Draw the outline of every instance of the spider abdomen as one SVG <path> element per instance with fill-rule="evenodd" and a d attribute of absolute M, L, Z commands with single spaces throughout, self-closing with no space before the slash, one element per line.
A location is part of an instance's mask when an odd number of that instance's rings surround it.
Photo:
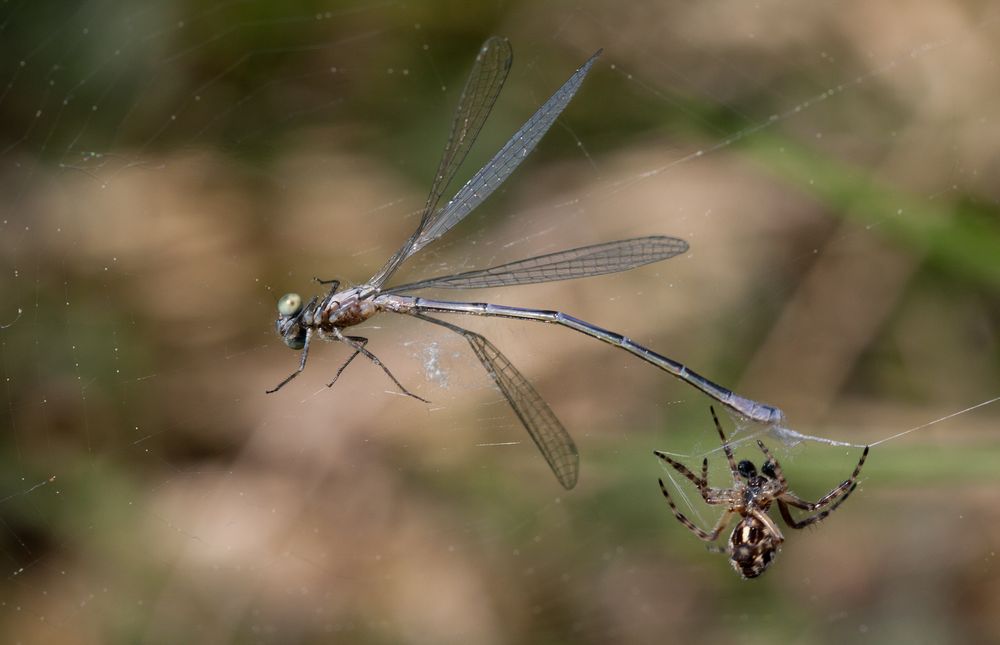
<path fill-rule="evenodd" d="M 776 536 L 763 522 L 752 516 L 746 516 L 739 521 L 731 534 L 729 550 L 733 567 L 743 578 L 754 578 L 760 576 L 772 562 L 779 551 L 782 540 L 780 536 Z"/>

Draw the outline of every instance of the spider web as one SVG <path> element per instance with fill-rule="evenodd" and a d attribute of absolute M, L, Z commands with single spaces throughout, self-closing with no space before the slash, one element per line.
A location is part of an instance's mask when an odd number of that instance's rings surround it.
<path fill-rule="evenodd" d="M 5 579 L 0 602 L 6 642 L 648 642 L 667 633 L 683 639 L 982 642 L 999 636 L 995 472 L 1000 391 L 1000 212 L 997 193 L 1000 17 L 990 2 L 924 3 L 907 8 L 787 3 L 506 4 L 451 11 L 392 3 L 226 1 L 204 3 L 0 2 L 0 351 Z M 760 461 L 757 437 L 775 451 L 796 494 L 816 498 L 849 475 L 862 445 L 873 445 L 856 494 L 819 527 L 795 534 L 753 592 L 673 519 L 658 490 L 657 448 L 696 468 L 708 456 L 715 484 L 728 476 L 703 396 L 622 352 L 562 329 L 511 321 L 453 320 L 489 337 L 543 394 L 581 449 L 580 484 L 564 493 L 461 338 L 413 320 L 375 317 L 358 330 L 402 382 L 432 405 L 401 397 L 379 369 L 356 360 L 332 390 L 324 387 L 346 356 L 337 346 L 316 346 L 306 372 L 276 395 L 263 394 L 294 368 L 296 359 L 273 334 L 274 303 L 284 291 L 319 292 L 311 277 L 361 282 L 377 269 L 414 228 L 461 86 L 479 44 L 491 33 L 510 37 L 516 59 L 499 104 L 463 170 L 466 178 L 599 46 L 606 52 L 567 111 L 524 165 L 467 221 L 406 264 L 398 281 L 476 269 L 571 247 L 643 235 L 681 236 L 692 250 L 670 262 L 589 280 L 469 292 L 468 299 L 563 310 L 659 350 L 740 393 L 784 408 L 789 427 L 766 428 L 722 417 L 739 457 Z M 689 482 L 673 480 L 672 489 L 696 524 L 712 526 L 717 512 L 692 502 Z"/>

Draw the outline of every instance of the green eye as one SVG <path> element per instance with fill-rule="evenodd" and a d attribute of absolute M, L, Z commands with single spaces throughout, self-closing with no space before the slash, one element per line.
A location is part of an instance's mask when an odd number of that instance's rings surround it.
<path fill-rule="evenodd" d="M 296 293 L 287 293 L 278 300 L 277 308 L 281 316 L 293 316 L 299 313 L 302 308 L 302 299 L 300 295 Z"/>

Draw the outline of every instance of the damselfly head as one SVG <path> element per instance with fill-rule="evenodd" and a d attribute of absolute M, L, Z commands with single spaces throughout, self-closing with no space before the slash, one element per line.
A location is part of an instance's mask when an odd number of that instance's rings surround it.
<path fill-rule="evenodd" d="M 287 293 L 280 298 L 277 305 L 279 316 L 275 323 L 277 333 L 281 336 L 284 343 L 294 350 L 302 350 L 305 344 L 306 331 L 299 323 L 299 315 L 302 311 L 303 305 L 301 296 L 296 293 Z"/>

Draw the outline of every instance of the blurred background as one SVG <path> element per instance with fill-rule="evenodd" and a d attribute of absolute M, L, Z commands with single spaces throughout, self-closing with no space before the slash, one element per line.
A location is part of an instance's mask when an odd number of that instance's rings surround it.
<path fill-rule="evenodd" d="M 1000 12 L 993 2 L 642 2 L 360 3 L 311 1 L 45 1 L 0 4 L 0 515 L 2 530 L 1 640 L 22 643 L 642 643 L 658 641 L 960 643 L 1000 641 L 1000 467 L 1000 183 Z M 454 320 L 488 336 L 529 378 L 574 436 L 581 454 L 580 482 L 564 492 L 461 337 L 416 320 L 384 314 L 359 330 L 401 381 L 432 404 L 400 396 L 378 368 L 358 360 L 331 390 L 324 387 L 347 354 L 341 345 L 316 344 L 305 373 L 277 394 L 265 395 L 299 360 L 274 334 L 275 301 L 283 292 L 321 293 L 312 276 L 360 283 L 412 232 L 446 138 L 458 94 L 481 42 L 493 33 L 510 37 L 516 57 L 504 93 L 459 178 L 464 182 L 596 48 L 606 50 L 572 104 L 520 170 L 463 224 L 408 263 L 395 282 L 483 267 L 579 245 L 643 235 L 682 236 L 692 249 L 669 262 L 589 280 L 438 295 L 562 310 L 632 337 L 743 394 L 784 408 L 791 433 L 722 418 L 727 434 L 763 438 L 781 460 L 794 492 L 814 500 L 848 476 L 864 444 L 874 444 L 856 494 L 823 524 L 787 534 L 782 555 L 762 578 L 746 582 L 672 517 L 655 481 L 668 475 L 651 451 L 666 450 L 694 467 L 709 454 L 713 484 L 727 482 L 705 396 L 625 353 L 565 329 L 516 321 Z M 711 527 L 720 509 L 681 504 L 698 525 Z M 685 481 L 675 497 L 696 495 Z"/>

